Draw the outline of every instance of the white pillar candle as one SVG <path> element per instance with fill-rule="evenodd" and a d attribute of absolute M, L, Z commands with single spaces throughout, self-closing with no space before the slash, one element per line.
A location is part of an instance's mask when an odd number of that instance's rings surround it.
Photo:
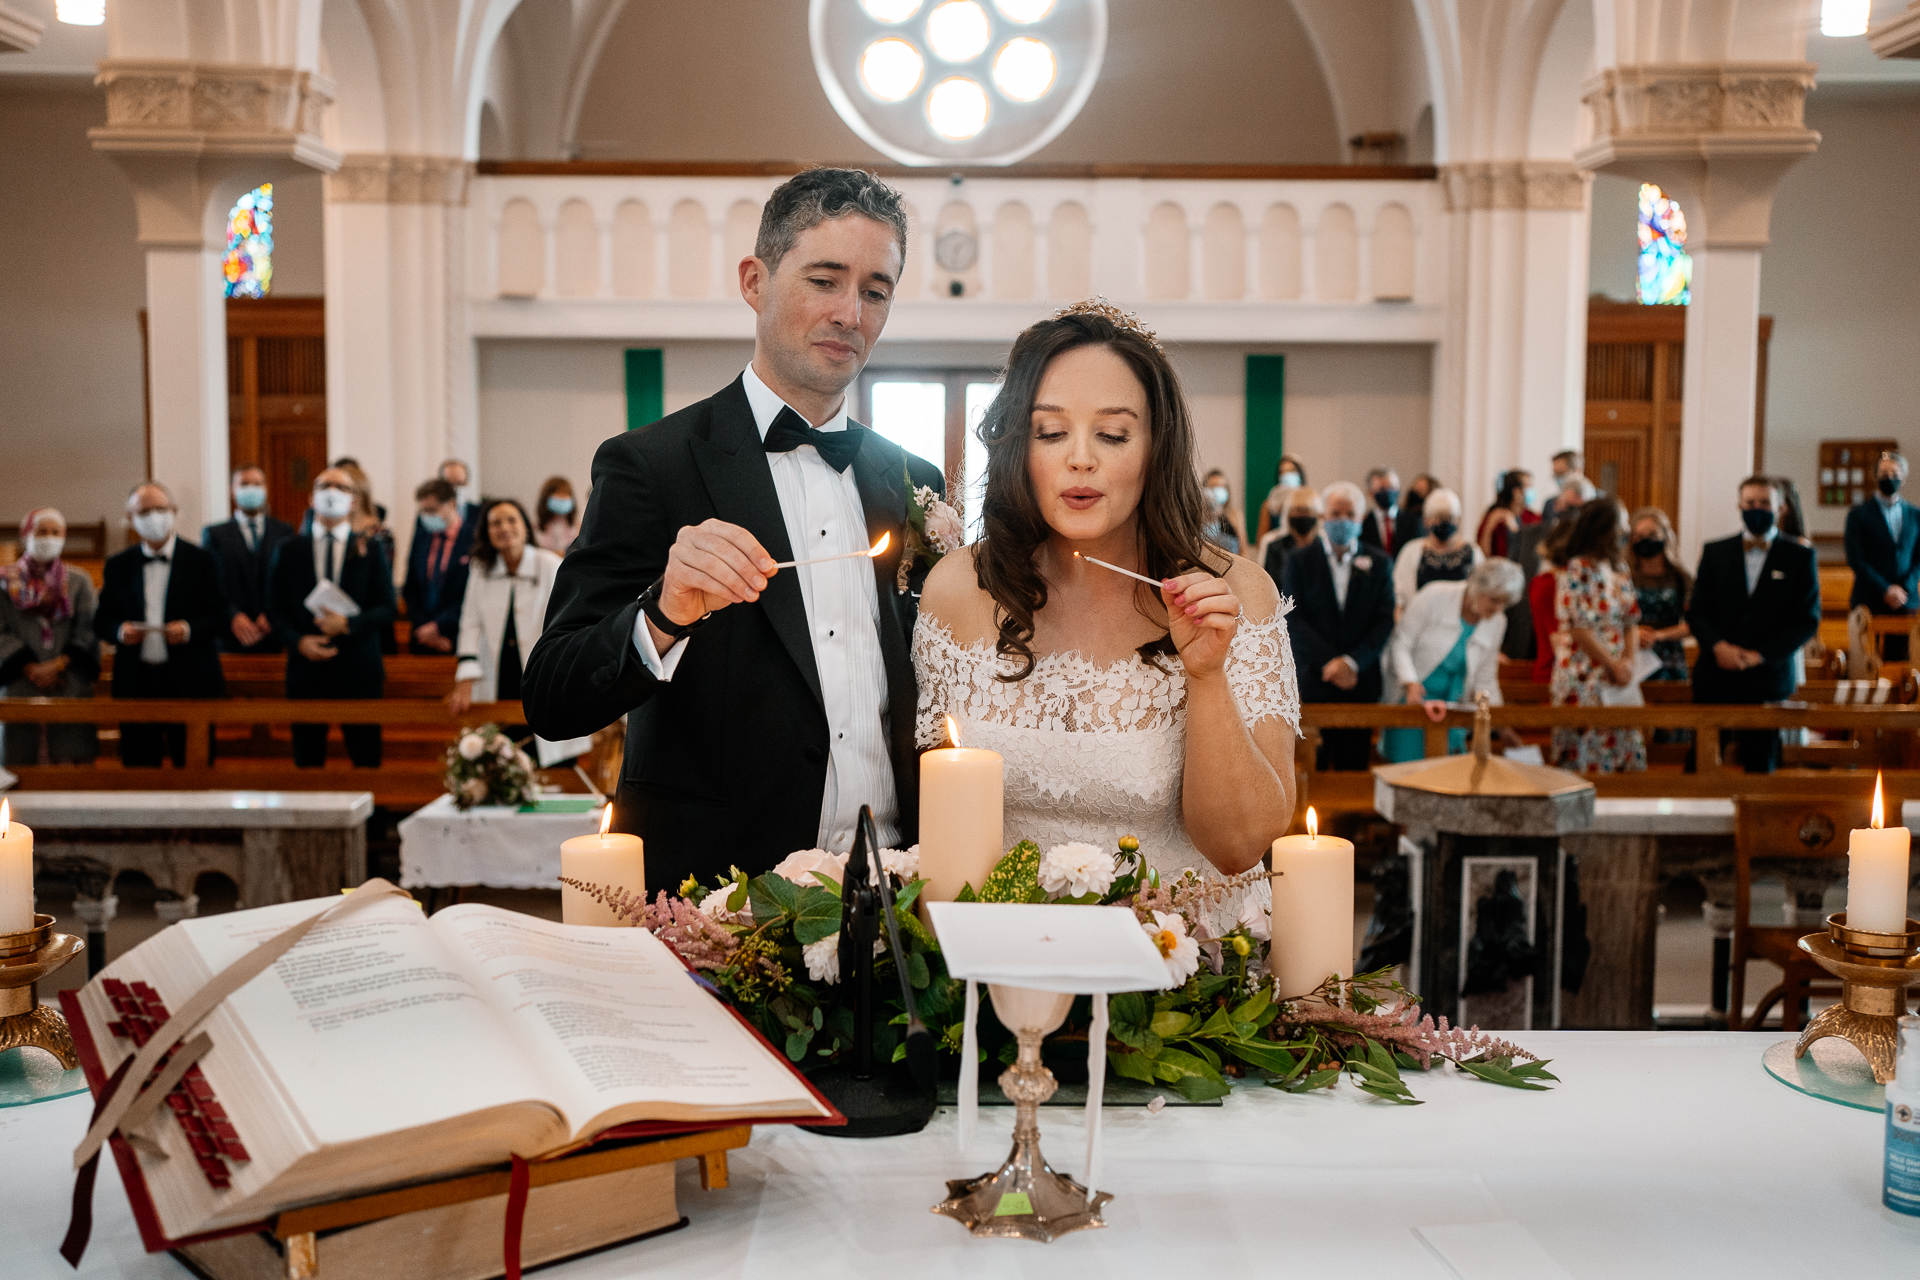
<path fill-rule="evenodd" d="M 561 845 L 561 877 L 590 885 L 623 890 L 643 899 L 646 893 L 644 843 L 637 835 L 610 832 L 614 808 L 610 800 L 605 807 L 600 833 L 568 839 Z M 571 925 L 622 926 L 630 924 L 580 888 L 562 884 L 563 922 Z"/>
<path fill-rule="evenodd" d="M 1882 780 L 1877 775 L 1870 828 L 1851 831 L 1846 921 L 1849 928 L 1882 933 L 1900 933 L 1906 929 L 1911 833 L 1903 824 L 1885 827 Z"/>
<path fill-rule="evenodd" d="M 956 747 L 926 751 L 921 757 L 919 875 L 928 881 L 920 896 L 920 902 L 955 900 L 963 884 L 971 884 L 977 892 L 1005 852 L 1003 817 L 1004 767 L 1002 757 L 993 751 L 958 746 L 957 729 L 948 717 L 949 735 Z"/>
<path fill-rule="evenodd" d="M 0 933 L 17 933 L 32 930 L 34 917 L 33 874 L 33 832 L 25 824 L 11 820 L 9 801 L 0 800 Z"/>
<path fill-rule="evenodd" d="M 1317 834 L 1317 814 L 1309 807 L 1307 818 L 1309 834 L 1281 837 L 1272 844 L 1271 946 L 1268 961 L 1280 997 L 1303 996 L 1318 986 L 1331 974 L 1352 976 L 1355 885 L 1354 845 L 1348 840 Z"/>

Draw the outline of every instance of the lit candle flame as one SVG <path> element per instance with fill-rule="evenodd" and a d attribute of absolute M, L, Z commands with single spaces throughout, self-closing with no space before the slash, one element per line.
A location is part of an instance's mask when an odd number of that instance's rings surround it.
<path fill-rule="evenodd" d="M 1883 776 L 1877 772 L 1871 815 L 1871 829 L 1883 829 L 1884 823 Z"/>
<path fill-rule="evenodd" d="M 955 720 L 948 714 L 945 718 L 948 738 L 951 744 L 957 749 L 960 745 L 960 737 Z"/>
<path fill-rule="evenodd" d="M 890 544 L 890 532 L 883 532 L 882 536 L 875 542 L 867 553 L 869 558 L 877 558 L 885 552 Z"/>
<path fill-rule="evenodd" d="M 1310 840 L 1317 841 L 1317 812 L 1311 805 L 1306 812 L 1306 825 Z"/>
<path fill-rule="evenodd" d="M 613 806 L 610 800 L 604 807 L 602 821 L 599 834 L 604 837 L 609 833 L 614 814 Z"/>

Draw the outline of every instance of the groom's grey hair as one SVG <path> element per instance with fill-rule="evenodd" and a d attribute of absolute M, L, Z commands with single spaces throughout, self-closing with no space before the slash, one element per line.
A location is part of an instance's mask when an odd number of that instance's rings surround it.
<path fill-rule="evenodd" d="M 908 226 L 902 195 L 870 172 L 858 169 L 819 167 L 804 171 L 777 187 L 764 206 L 753 252 L 772 273 L 802 234 L 826 220 L 859 213 L 892 228 L 904 260 Z"/>

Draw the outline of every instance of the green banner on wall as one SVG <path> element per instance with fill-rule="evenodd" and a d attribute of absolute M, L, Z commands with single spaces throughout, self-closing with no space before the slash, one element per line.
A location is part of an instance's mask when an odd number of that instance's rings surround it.
<path fill-rule="evenodd" d="M 632 430 L 652 423 L 664 416 L 664 385 L 663 350 L 656 349 L 629 349 L 624 352 L 627 417 L 627 429 Z"/>
<path fill-rule="evenodd" d="M 1245 401 L 1244 500 L 1248 537 L 1255 537 L 1260 509 L 1275 482 L 1279 460 L 1284 450 L 1284 355 L 1255 355 L 1246 356 Z M 1243 551 L 1251 556 L 1252 547 Z"/>

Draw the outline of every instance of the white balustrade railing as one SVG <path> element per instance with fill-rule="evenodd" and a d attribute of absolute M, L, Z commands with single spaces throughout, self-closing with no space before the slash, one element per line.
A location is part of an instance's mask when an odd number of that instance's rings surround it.
<path fill-rule="evenodd" d="M 910 203 L 909 253 L 887 332 L 893 338 L 1002 340 L 1055 306 L 1097 293 L 1135 310 L 1170 340 L 1420 342 L 1439 337 L 1445 269 L 1439 184 L 1420 180 L 1322 180 L 970 178 L 959 182 L 931 176 L 894 181 Z M 763 202 L 779 177 L 488 176 L 472 183 L 467 281 L 476 337 L 734 338 L 752 336 L 752 315 L 737 297 L 736 263 L 750 253 Z"/>

